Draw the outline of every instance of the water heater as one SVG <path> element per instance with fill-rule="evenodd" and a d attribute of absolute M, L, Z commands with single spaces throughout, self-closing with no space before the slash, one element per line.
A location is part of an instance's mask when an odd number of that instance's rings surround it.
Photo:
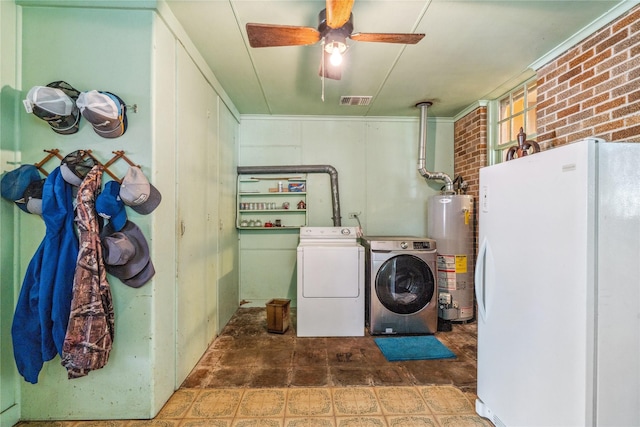
<path fill-rule="evenodd" d="M 439 194 L 431 197 L 428 202 L 428 236 L 436 241 L 437 251 L 438 314 L 441 319 L 452 321 L 465 321 L 473 319 L 474 311 L 474 221 L 473 197 L 469 195 L 457 194 Z"/>

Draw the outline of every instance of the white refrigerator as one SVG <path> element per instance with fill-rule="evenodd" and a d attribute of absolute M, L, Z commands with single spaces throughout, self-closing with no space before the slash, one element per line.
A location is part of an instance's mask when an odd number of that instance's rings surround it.
<path fill-rule="evenodd" d="M 608 143 L 598 139 L 589 139 L 481 169 L 479 185 L 479 246 L 475 277 L 475 288 L 478 308 L 477 413 L 499 426 L 640 426 L 640 143 Z"/>

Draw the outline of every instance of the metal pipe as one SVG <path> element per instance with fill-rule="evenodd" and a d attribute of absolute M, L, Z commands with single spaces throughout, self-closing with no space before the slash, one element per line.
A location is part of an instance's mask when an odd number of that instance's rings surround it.
<path fill-rule="evenodd" d="M 333 216 L 332 219 L 335 226 L 341 226 L 340 204 L 339 200 L 338 179 L 338 172 L 333 166 L 327 165 L 286 165 L 282 166 L 238 166 L 237 169 L 238 174 L 272 174 L 285 173 L 289 174 L 302 173 L 328 173 L 330 178 Z"/>
<path fill-rule="evenodd" d="M 448 174 L 441 172 L 431 172 L 426 169 L 426 153 L 427 131 L 427 108 L 432 105 L 432 102 L 427 101 L 416 104 L 421 110 L 420 121 L 419 144 L 418 172 L 427 180 L 439 180 L 444 181 L 445 185 L 444 194 L 454 194 L 453 186 L 453 182 Z"/>

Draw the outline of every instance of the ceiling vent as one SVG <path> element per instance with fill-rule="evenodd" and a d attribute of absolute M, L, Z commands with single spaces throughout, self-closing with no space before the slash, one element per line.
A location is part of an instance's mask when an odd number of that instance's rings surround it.
<path fill-rule="evenodd" d="M 361 106 L 365 106 L 370 104 L 372 96 L 341 96 L 340 101 L 340 105 Z"/>

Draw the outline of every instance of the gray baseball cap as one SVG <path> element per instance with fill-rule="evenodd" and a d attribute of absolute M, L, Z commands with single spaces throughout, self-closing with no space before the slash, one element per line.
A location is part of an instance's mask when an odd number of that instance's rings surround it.
<path fill-rule="evenodd" d="M 150 183 L 140 168 L 136 166 L 131 166 L 122 180 L 120 188 L 120 197 L 124 203 L 138 213 L 146 215 L 152 212 L 161 203 L 161 195 L 157 189 Z"/>
<path fill-rule="evenodd" d="M 126 104 L 116 95 L 109 92 L 101 92 L 93 90 L 88 92 L 82 92 L 77 99 L 77 105 L 80 110 L 83 117 L 92 125 L 95 132 L 99 135 L 105 138 L 116 138 L 124 134 L 127 128 Z"/>
<path fill-rule="evenodd" d="M 142 232 L 136 224 L 128 220 L 124 227 L 119 231 L 116 232 L 111 222 L 105 226 L 101 234 L 101 241 L 103 249 L 103 258 L 107 272 L 121 280 L 126 285 L 136 288 L 140 287 L 149 281 L 155 275 L 155 270 L 150 257 L 148 244 Z"/>

